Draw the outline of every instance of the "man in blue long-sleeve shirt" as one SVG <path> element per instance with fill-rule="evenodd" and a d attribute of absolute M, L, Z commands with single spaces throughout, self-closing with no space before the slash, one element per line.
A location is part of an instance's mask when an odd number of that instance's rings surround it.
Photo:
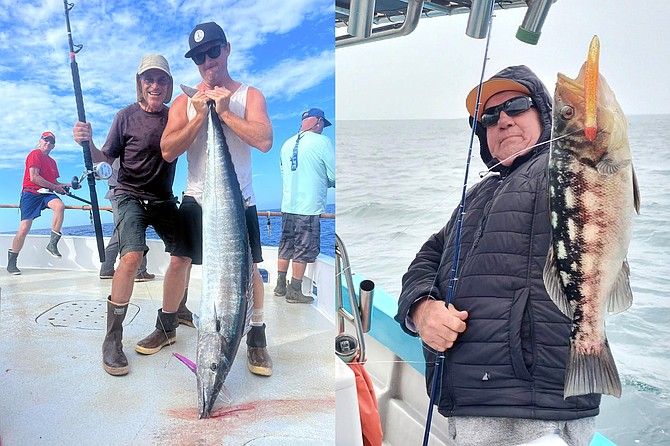
<path fill-rule="evenodd" d="M 307 263 L 313 263 L 320 252 L 320 214 L 325 212 L 327 189 L 335 186 L 335 155 L 333 145 L 328 137 L 321 134 L 324 128 L 331 125 L 323 111 L 317 108 L 310 108 L 302 114 L 301 131 L 287 140 L 282 147 L 280 157 L 280 168 L 283 182 L 282 213 L 282 231 L 279 245 L 277 286 L 274 290 L 275 296 L 285 296 L 288 303 L 313 303 L 313 297 L 302 294 L 302 280 Z M 286 277 L 290 261 L 293 261 L 291 282 L 287 285 Z"/>

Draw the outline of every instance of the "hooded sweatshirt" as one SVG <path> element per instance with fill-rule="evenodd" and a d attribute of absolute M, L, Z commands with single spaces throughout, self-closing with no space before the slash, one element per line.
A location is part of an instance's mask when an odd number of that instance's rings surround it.
<path fill-rule="evenodd" d="M 543 130 L 538 142 L 542 143 L 508 167 L 498 166 L 492 170 L 497 171 L 468 190 L 460 244 L 459 278 L 452 301 L 457 310 L 468 310 L 467 328 L 447 352 L 437 402 L 439 412 L 445 416 L 507 417 L 546 420 L 570 420 L 598 415 L 601 395 L 597 394 L 563 398 L 564 381 L 572 321 L 561 313 L 549 297 L 544 287 L 543 272 L 550 241 L 550 229 L 547 188 L 548 141 L 551 133 L 551 96 L 537 76 L 525 66 L 514 66 L 497 73 L 494 77 L 511 79 L 527 87 L 541 118 Z M 425 243 L 403 277 L 397 320 L 407 333 L 418 336 L 408 317 L 413 304 L 426 296 L 445 301 L 453 262 L 456 209 L 447 225 Z M 490 167 L 499 162 L 490 155 L 484 127 L 477 125 L 482 160 Z M 430 395 L 434 368 L 434 354 L 425 347 L 427 389 Z"/>

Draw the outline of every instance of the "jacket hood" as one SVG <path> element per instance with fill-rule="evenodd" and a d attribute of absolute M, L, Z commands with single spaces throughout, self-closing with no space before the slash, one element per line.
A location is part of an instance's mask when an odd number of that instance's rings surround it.
<path fill-rule="evenodd" d="M 499 78 L 512 80 L 524 86 L 529 90 L 531 99 L 539 112 L 542 123 L 542 133 L 537 143 L 548 142 L 551 136 L 552 120 L 552 108 L 553 100 L 547 89 L 538 77 L 525 65 L 507 67 L 490 78 L 495 79 Z M 476 134 L 480 142 L 480 154 L 485 164 L 490 168 L 500 162 L 491 155 L 488 145 L 486 131 L 480 121 L 476 127 Z M 536 147 L 528 153 L 515 159 L 514 163 L 509 168 L 501 165 L 496 166 L 491 170 L 501 172 L 514 170 L 518 165 L 522 164 L 537 153 L 548 150 L 549 144 L 543 144 Z M 470 126 L 473 126 L 474 120 L 472 116 L 469 119 Z"/>

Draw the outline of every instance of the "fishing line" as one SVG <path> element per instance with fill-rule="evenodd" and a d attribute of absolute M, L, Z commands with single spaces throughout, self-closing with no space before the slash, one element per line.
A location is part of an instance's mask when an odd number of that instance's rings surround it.
<path fill-rule="evenodd" d="M 456 229 L 454 236 L 454 252 L 450 279 L 445 304 L 446 308 L 451 303 L 458 278 L 458 271 L 460 252 L 460 240 L 462 232 L 463 217 L 465 213 L 468 178 L 474 140 L 478 123 L 481 96 L 488 57 L 495 1 L 491 1 L 489 10 L 487 36 L 480 78 L 477 90 L 477 96 L 471 131 L 460 204 L 458 209 Z M 436 405 L 438 383 L 441 379 L 446 356 L 446 352 L 436 352 L 434 365 L 432 386 L 423 442 L 423 446 L 427 446 L 428 444 L 434 406 Z M 440 269 L 445 259 L 447 250 L 444 248 L 431 287 L 431 294 L 436 284 Z"/>
<path fill-rule="evenodd" d="M 479 174 L 480 178 L 483 178 L 490 173 L 492 173 L 492 170 L 506 161 L 524 152 L 528 152 L 536 147 L 556 141 L 571 135 L 583 131 L 581 130 L 576 130 L 561 136 L 544 141 L 528 147 L 529 148 L 522 149 L 516 152 L 492 166 L 488 170 L 480 171 Z"/>

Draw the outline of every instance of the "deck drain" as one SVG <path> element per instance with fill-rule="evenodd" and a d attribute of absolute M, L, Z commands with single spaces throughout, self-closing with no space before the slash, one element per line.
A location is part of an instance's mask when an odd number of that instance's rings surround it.
<path fill-rule="evenodd" d="M 40 314 L 35 320 L 38 324 L 59 327 L 66 327 L 83 329 L 102 330 L 106 330 L 107 302 L 98 300 L 79 300 L 62 302 Z M 132 322 L 135 317 L 139 312 L 139 306 L 130 303 L 128 306 L 128 311 L 123 325 L 126 326 Z"/>

